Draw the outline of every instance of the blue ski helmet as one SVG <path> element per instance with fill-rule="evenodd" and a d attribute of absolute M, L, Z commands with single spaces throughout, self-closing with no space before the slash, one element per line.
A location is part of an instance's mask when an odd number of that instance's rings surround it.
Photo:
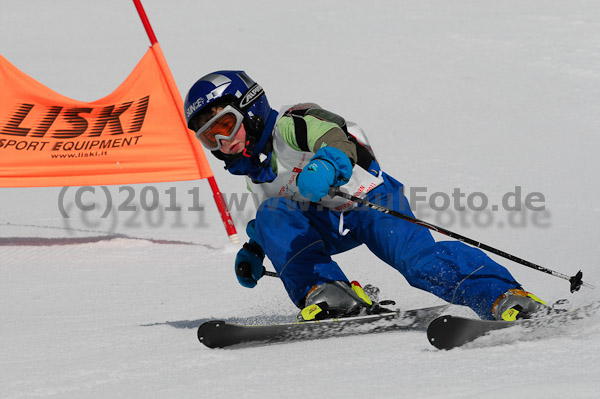
<path fill-rule="evenodd" d="M 184 104 L 184 110 L 188 127 L 193 130 L 190 123 L 196 115 L 209 106 L 215 104 L 230 103 L 244 115 L 244 123 L 247 124 L 259 117 L 261 121 L 266 121 L 271 110 L 264 91 L 260 85 L 255 82 L 243 71 L 216 71 L 201 78 L 191 87 L 186 96 Z"/>

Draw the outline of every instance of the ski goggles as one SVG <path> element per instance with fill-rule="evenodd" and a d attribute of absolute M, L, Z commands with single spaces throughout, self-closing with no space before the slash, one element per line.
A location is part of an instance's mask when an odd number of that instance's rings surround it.
<path fill-rule="evenodd" d="M 220 150 L 221 148 L 221 140 L 232 140 L 242 124 L 244 117 L 237 109 L 230 105 L 228 105 L 196 131 L 196 136 L 204 147 L 211 151 Z"/>

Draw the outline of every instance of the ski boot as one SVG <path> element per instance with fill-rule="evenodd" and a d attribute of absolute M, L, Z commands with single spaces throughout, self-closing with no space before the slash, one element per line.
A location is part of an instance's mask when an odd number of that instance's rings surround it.
<path fill-rule="evenodd" d="M 304 301 L 304 305 L 297 317 L 298 321 L 321 320 L 326 319 L 391 312 L 390 310 L 380 306 L 380 303 L 372 301 L 358 282 L 354 281 L 350 283 L 342 281 L 334 281 L 313 286 L 307 295 Z M 377 294 L 379 290 L 375 287 L 371 286 L 367 286 L 369 292 Z M 394 304 L 394 301 L 384 301 L 385 304 Z"/>
<path fill-rule="evenodd" d="M 532 294 L 519 288 L 515 288 L 508 291 L 499 297 L 492 306 L 492 314 L 496 320 L 513 321 L 520 319 L 526 319 L 534 317 L 535 314 L 549 308 L 544 301 Z"/>

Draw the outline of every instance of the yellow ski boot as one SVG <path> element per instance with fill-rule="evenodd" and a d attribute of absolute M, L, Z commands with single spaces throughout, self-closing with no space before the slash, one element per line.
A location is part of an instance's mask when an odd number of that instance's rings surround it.
<path fill-rule="evenodd" d="M 522 289 L 516 288 L 508 291 L 499 297 L 492 306 L 492 314 L 496 320 L 513 321 L 520 319 L 525 319 L 533 317 L 537 313 L 548 308 L 545 302 L 536 296 Z"/>
<path fill-rule="evenodd" d="M 382 313 L 390 310 L 381 307 L 377 302 L 374 303 L 365 292 L 359 283 L 355 281 L 351 283 L 343 281 L 334 281 L 313 286 L 305 298 L 304 305 L 297 317 L 299 321 L 320 320 L 334 318 L 358 316 L 358 315 Z"/>

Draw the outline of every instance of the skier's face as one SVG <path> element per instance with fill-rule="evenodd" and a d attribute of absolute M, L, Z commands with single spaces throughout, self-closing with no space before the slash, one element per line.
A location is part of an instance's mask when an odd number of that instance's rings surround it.
<path fill-rule="evenodd" d="M 231 105 L 225 106 L 216 106 L 210 107 L 209 112 L 205 112 L 199 115 L 194 124 L 198 125 L 196 132 L 196 136 L 204 147 L 212 151 L 218 150 L 227 155 L 234 155 L 243 151 L 245 147 L 245 143 L 246 133 L 243 124 L 243 115 L 236 108 Z"/>
<path fill-rule="evenodd" d="M 245 142 L 246 134 L 245 129 L 243 124 L 241 124 L 233 139 L 226 140 L 220 139 L 221 145 L 220 151 L 225 154 L 229 155 L 238 154 L 244 150 L 245 146 Z"/>

